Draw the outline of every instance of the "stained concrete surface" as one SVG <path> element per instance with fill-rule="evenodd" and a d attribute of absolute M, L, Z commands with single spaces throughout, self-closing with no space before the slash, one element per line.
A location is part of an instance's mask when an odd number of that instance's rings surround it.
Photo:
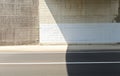
<path fill-rule="evenodd" d="M 23 44 L 27 44 L 38 43 L 38 26 L 39 28 L 38 21 L 38 7 L 39 1 L 37 0 L 0 0 L 0 28 L 1 26 L 0 31 L 0 45 L 10 45 Z"/>

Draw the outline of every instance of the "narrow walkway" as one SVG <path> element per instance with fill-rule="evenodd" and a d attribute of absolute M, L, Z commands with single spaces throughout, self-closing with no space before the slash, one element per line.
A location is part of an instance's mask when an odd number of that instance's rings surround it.
<path fill-rule="evenodd" d="M 0 46 L 0 52 L 66 52 L 68 50 L 74 52 L 76 52 L 72 50 L 75 50 L 77 51 L 82 50 L 94 50 L 105 49 L 103 50 L 108 49 L 120 49 L 120 45 L 24 45 L 20 46 Z"/>

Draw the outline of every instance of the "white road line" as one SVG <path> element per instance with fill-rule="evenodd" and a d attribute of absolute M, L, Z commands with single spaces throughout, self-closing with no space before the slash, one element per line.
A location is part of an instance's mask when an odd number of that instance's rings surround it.
<path fill-rule="evenodd" d="M 56 52 L 53 51 L 49 52 L 0 52 L 0 54 L 43 54 L 41 53 L 46 54 L 53 54 L 66 53 L 87 53 L 85 54 L 90 53 L 114 53 L 112 52 L 116 53 L 120 53 L 120 51 L 98 51 L 92 52 L 93 51 L 89 52 L 91 51 L 87 52 L 89 51 L 82 52 L 84 51 L 80 52 L 81 51 L 77 52 L 68 52 L 70 51 L 66 52 L 68 51 L 64 52 Z"/>
<path fill-rule="evenodd" d="M 0 63 L 0 65 L 48 65 L 61 64 L 120 64 L 120 62 L 39 62 L 37 63 Z"/>

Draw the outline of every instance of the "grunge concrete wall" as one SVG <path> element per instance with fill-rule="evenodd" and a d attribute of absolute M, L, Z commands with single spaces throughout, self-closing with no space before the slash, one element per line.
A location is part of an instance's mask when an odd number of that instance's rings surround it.
<path fill-rule="evenodd" d="M 36 0 L 0 0 L 0 45 L 5 45 L 22 44 L 28 44 L 37 43 L 38 41 L 38 25 L 39 27 L 38 22 L 38 2 L 40 1 Z"/>
<path fill-rule="evenodd" d="M 42 37 L 45 35 L 43 31 L 42 34 L 38 35 L 39 26 L 45 26 L 44 25 L 44 24 L 51 25 L 58 25 L 71 24 L 90 23 L 111 23 L 115 20 L 114 19 L 118 13 L 118 0 L 0 0 L 0 41 L 0 45 L 23 44 L 27 44 L 38 43 L 39 39 L 39 36 Z M 53 27 L 52 31 L 50 30 L 53 34 L 51 35 L 58 36 L 60 40 L 61 38 L 61 37 L 56 31 L 56 26 L 55 29 Z M 40 27 L 40 31 L 41 30 L 43 29 Z M 38 3 L 39 5 L 39 10 L 38 8 Z M 44 31 L 46 31 L 49 29 L 44 30 L 43 28 Z M 67 35 L 64 35 L 64 37 L 66 36 L 67 38 Z M 54 40 L 58 38 L 58 37 L 56 38 L 54 38 Z M 38 14 L 38 9 L 39 11 L 39 15 Z M 69 29 L 69 28 L 70 27 L 66 28 Z M 48 34 L 51 32 L 47 33 Z M 38 15 L 39 17 L 38 19 Z M 60 27 L 59 28 L 60 30 Z M 53 31 L 55 32 L 52 32 Z"/>
<path fill-rule="evenodd" d="M 117 14 L 118 14 L 118 0 L 40 0 L 40 23 L 43 24 L 50 24 L 59 23 L 57 24 L 66 23 L 112 23 L 112 22 Z"/>

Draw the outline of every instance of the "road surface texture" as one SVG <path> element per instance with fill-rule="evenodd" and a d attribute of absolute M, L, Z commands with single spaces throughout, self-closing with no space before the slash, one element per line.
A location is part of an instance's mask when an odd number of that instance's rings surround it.
<path fill-rule="evenodd" d="M 0 49 L 0 76 L 120 76 L 120 46 L 118 45 L 82 45 L 68 46 L 60 45 L 62 46 L 55 45 L 57 46 L 1 46 Z"/>
<path fill-rule="evenodd" d="M 69 53 L 69 50 L 68 53 L 66 55 L 66 61 L 70 63 L 67 64 L 67 68 L 68 76 L 119 76 L 120 74 L 120 52 L 119 52 L 120 50 L 106 50 L 102 49 L 100 50 L 86 50 L 79 52 L 73 53 Z"/>
<path fill-rule="evenodd" d="M 38 51 L 34 51 L 34 48 L 32 52 L 22 52 L 24 51 L 18 52 L 14 52 L 16 51 L 10 52 L 0 52 L 0 76 L 120 76 L 120 50 L 118 49 L 91 49 L 71 50 L 70 50 L 69 46 L 68 49 L 65 53 L 65 51 L 58 52 L 52 51 L 43 52 Z M 1 47 L 0 47 L 1 49 L 5 49 Z M 18 50 L 20 50 L 19 48 Z M 28 50 L 27 48 L 26 50 Z"/>

